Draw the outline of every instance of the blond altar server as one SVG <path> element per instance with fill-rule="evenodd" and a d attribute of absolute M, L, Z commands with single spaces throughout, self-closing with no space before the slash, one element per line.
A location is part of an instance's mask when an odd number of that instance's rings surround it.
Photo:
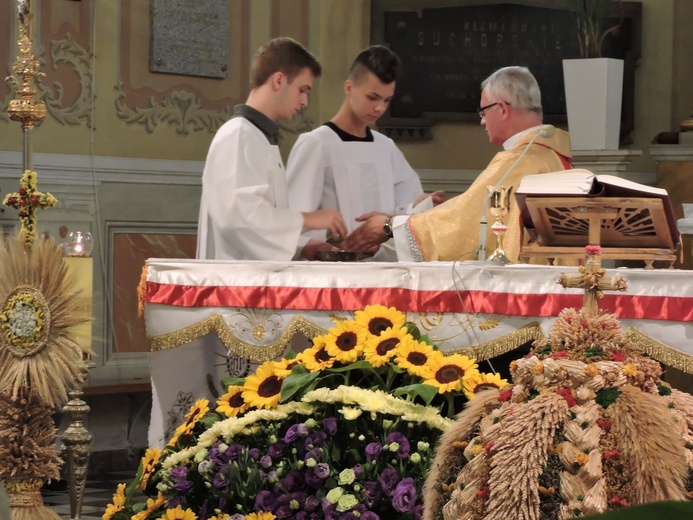
<path fill-rule="evenodd" d="M 394 94 L 396 82 L 401 70 L 401 61 L 395 53 L 386 47 L 375 45 L 363 50 L 351 65 L 344 86 L 344 101 L 336 115 L 324 125 L 308 133 L 301 135 L 292 149 L 287 164 L 290 207 L 300 211 L 314 211 L 327 208 L 337 209 L 342 213 L 349 233 L 359 225 L 359 218 L 370 212 L 407 214 L 432 207 L 443 200 L 444 192 L 424 194 L 418 175 L 410 166 L 402 153 L 390 138 L 370 128 L 385 112 Z M 325 231 L 304 233 L 303 242 L 312 237 L 325 241 Z M 375 259 L 389 259 L 385 254 L 378 254 Z"/>
<path fill-rule="evenodd" d="M 488 186 L 503 186 L 516 188 L 525 175 L 558 171 L 570 168 L 571 154 L 569 137 L 566 132 L 542 123 L 543 116 L 539 86 L 530 71 L 523 67 L 506 67 L 495 72 L 482 83 L 481 106 L 478 111 L 491 143 L 502 146 L 503 150 L 496 155 L 467 191 L 430 210 L 409 216 L 401 216 L 373 214 L 346 239 L 345 248 L 356 251 L 366 251 L 394 235 L 397 254 L 400 261 L 447 261 L 476 259 L 479 247 L 480 227 L 483 211 L 488 211 Z M 503 241 L 506 256 L 512 261 L 517 261 L 520 247 L 521 233 L 519 210 L 512 197 L 509 212 L 505 219 L 508 228 Z M 496 241 L 489 224 L 486 241 L 491 252 Z"/>
<path fill-rule="evenodd" d="M 308 95 L 315 77 L 319 77 L 322 67 L 309 52 L 297 42 L 289 38 L 277 38 L 268 42 L 259 49 L 254 58 L 251 73 L 251 90 L 245 104 L 234 106 L 234 116 L 219 129 L 210 146 L 204 168 L 198 230 L 197 259 L 268 260 L 287 261 L 294 257 L 301 232 L 310 229 L 328 229 L 334 234 L 347 234 L 342 215 L 334 209 L 303 213 L 289 208 L 285 172 L 278 145 L 279 133 L 278 120 L 289 120 L 308 104 Z M 308 250 L 312 247 L 330 248 L 315 241 L 310 244 L 303 244 Z"/>

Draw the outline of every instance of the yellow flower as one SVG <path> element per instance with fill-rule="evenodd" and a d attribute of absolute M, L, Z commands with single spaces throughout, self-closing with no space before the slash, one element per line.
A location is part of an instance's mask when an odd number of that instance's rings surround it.
<path fill-rule="evenodd" d="M 163 520 L 197 520 L 197 516 L 192 510 L 188 509 L 183 510 L 182 506 L 178 506 L 172 509 L 168 509 L 161 518 Z"/>
<path fill-rule="evenodd" d="M 243 399 L 252 406 L 259 408 L 273 408 L 278 405 L 281 395 L 281 387 L 283 378 L 278 377 L 274 370 L 273 361 L 267 361 L 260 366 L 254 375 L 247 376 L 242 394 Z"/>
<path fill-rule="evenodd" d="M 466 396 L 470 400 L 479 392 L 485 389 L 494 388 L 500 390 L 508 385 L 508 381 L 502 378 L 500 374 L 480 373 L 477 375 L 463 380 L 463 389 Z"/>
<path fill-rule="evenodd" d="M 346 364 L 356 361 L 362 353 L 367 335 L 367 330 L 357 323 L 349 321 L 339 322 L 335 328 L 330 329 L 330 334 L 326 336 L 326 351 L 339 362 Z"/>
<path fill-rule="evenodd" d="M 433 356 L 435 351 L 432 346 L 422 342 L 412 341 L 411 342 L 401 343 L 398 347 L 396 353 L 396 362 L 398 366 L 408 371 L 409 374 L 424 378 L 424 379 L 433 376 L 428 364 L 430 358 Z"/>
<path fill-rule="evenodd" d="M 385 364 L 394 357 L 400 345 L 404 343 L 413 343 L 414 341 L 405 328 L 400 328 L 396 329 L 388 328 L 378 336 L 374 336 L 367 339 L 364 349 L 364 358 L 368 361 L 375 367 L 379 367 Z"/>
<path fill-rule="evenodd" d="M 164 506 L 167 502 L 163 495 L 159 492 L 156 499 L 148 498 L 146 504 L 146 509 L 143 510 L 135 515 L 131 516 L 131 520 L 146 520 L 151 513 Z"/>
<path fill-rule="evenodd" d="M 540 362 L 538 362 L 532 369 L 532 370 L 535 375 L 539 375 L 543 374 L 544 370 L 544 365 Z"/>
<path fill-rule="evenodd" d="M 279 361 L 273 362 L 274 370 L 278 377 L 282 378 L 286 378 L 291 374 L 293 367 L 299 364 L 302 364 L 300 357 L 297 357 L 293 359 L 288 359 L 284 358 Z"/>
<path fill-rule="evenodd" d="M 338 411 L 343 415 L 346 420 L 354 420 L 361 416 L 363 412 L 360 408 L 354 407 L 349 407 L 345 406 Z"/>
<path fill-rule="evenodd" d="M 245 520 L 275 520 L 277 517 L 273 513 L 261 511 L 262 512 L 251 513 L 245 516 Z"/>
<path fill-rule="evenodd" d="M 122 483 L 118 484 L 116 492 L 113 496 L 112 500 L 112 504 L 108 504 L 105 512 L 102 517 L 102 520 L 110 520 L 115 514 L 124 509 L 126 497 L 125 496 L 125 490 L 126 484 Z"/>
<path fill-rule="evenodd" d="M 575 464 L 579 465 L 580 466 L 584 466 L 589 460 L 589 459 L 588 455 L 583 452 L 578 452 L 575 456 Z"/>
<path fill-rule="evenodd" d="M 150 448 L 146 450 L 141 462 L 142 466 L 142 476 L 138 487 L 142 490 L 146 488 L 149 478 L 154 472 L 156 466 L 159 462 L 161 454 L 161 449 L 155 448 Z"/>
<path fill-rule="evenodd" d="M 228 417 L 235 417 L 245 412 L 250 408 L 250 404 L 244 400 L 242 393 L 244 389 L 244 386 L 230 386 L 225 394 L 217 400 L 217 407 L 215 411 Z"/>
<path fill-rule="evenodd" d="M 631 363 L 629 363 L 623 366 L 623 374 L 631 377 L 636 376 L 638 372 L 638 368 L 634 365 Z"/>
<path fill-rule="evenodd" d="M 333 366 L 335 359 L 326 351 L 326 335 L 313 338 L 313 346 L 301 352 L 302 356 L 302 361 L 306 368 L 311 372 L 319 371 L 330 368 Z"/>
<path fill-rule="evenodd" d="M 370 335 L 374 336 L 378 336 L 389 328 L 398 329 L 402 327 L 406 321 L 406 315 L 393 307 L 388 308 L 381 305 L 371 305 L 365 307 L 364 311 L 357 311 L 355 314 L 355 322 L 365 328 Z"/>
<path fill-rule="evenodd" d="M 191 434 L 195 426 L 203 416 L 209 412 L 209 401 L 203 397 L 195 403 L 185 417 L 185 422 L 178 426 L 176 430 L 173 438 L 169 443 L 169 445 L 173 446 L 179 437 L 184 434 Z"/>
<path fill-rule="evenodd" d="M 434 354 L 429 361 L 429 366 L 433 374 L 423 382 L 424 383 L 438 388 L 438 392 L 442 394 L 454 390 L 459 391 L 461 388 L 461 380 L 470 378 L 479 374 L 477 367 L 478 367 L 474 360 L 460 354 L 455 354 L 448 356 L 444 356 L 440 351 L 434 351 Z"/>
<path fill-rule="evenodd" d="M 599 368 L 594 364 L 587 364 L 584 370 L 586 375 L 593 377 L 599 374 Z"/>

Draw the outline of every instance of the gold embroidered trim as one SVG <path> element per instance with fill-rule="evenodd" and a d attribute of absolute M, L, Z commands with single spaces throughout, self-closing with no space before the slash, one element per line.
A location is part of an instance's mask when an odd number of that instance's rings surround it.
<path fill-rule="evenodd" d="M 680 370 L 688 374 L 693 374 L 693 356 L 675 349 L 652 338 L 640 331 L 629 326 L 624 333 L 624 337 L 633 344 L 637 350 L 666 365 Z"/>
<path fill-rule="evenodd" d="M 459 353 L 474 358 L 478 361 L 482 361 L 496 357 L 511 351 L 530 341 L 535 341 L 544 337 L 544 334 L 538 322 L 532 322 L 514 331 L 494 340 L 488 341 L 478 345 L 447 350 L 442 351 L 447 355 Z"/>
<path fill-rule="evenodd" d="M 277 358 L 283 354 L 294 335 L 300 332 L 309 338 L 324 334 L 328 331 L 312 323 L 302 316 L 294 317 L 279 338 L 272 342 L 262 345 L 257 345 L 241 340 L 233 334 L 220 314 L 214 314 L 192 325 L 169 333 L 147 337 L 150 351 L 158 351 L 170 349 L 185 344 L 202 337 L 213 331 L 217 333 L 220 340 L 229 351 L 239 356 L 255 362 L 262 362 Z"/>

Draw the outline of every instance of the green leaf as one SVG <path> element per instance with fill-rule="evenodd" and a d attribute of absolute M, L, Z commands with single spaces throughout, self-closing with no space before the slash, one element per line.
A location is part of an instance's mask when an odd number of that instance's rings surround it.
<path fill-rule="evenodd" d="M 621 391 L 615 388 L 608 389 L 602 389 L 598 391 L 596 396 L 595 401 L 604 408 L 608 408 L 620 395 Z"/>
<path fill-rule="evenodd" d="M 414 397 L 419 396 L 428 407 L 438 393 L 437 388 L 433 386 L 421 383 L 422 384 L 414 384 L 398 388 L 394 390 L 393 394 L 398 397 L 405 395 Z"/>
<path fill-rule="evenodd" d="M 349 371 L 358 370 L 373 370 L 373 365 L 369 362 L 365 360 L 360 360 L 338 368 L 332 368 L 325 370 L 325 372 L 334 373 L 341 373 Z"/>
<path fill-rule="evenodd" d="M 232 386 L 243 386 L 245 383 L 245 378 L 231 377 L 225 377 L 221 379 L 221 382 L 224 388 L 227 389 Z"/>
<path fill-rule="evenodd" d="M 412 322 L 405 322 L 404 326 L 407 330 L 407 331 L 415 340 L 419 340 L 421 336 L 420 332 L 417 326 Z"/>
<path fill-rule="evenodd" d="M 296 370 L 299 367 L 295 367 L 291 374 L 282 382 L 280 402 L 285 402 L 291 399 L 292 397 L 300 395 L 300 393 L 305 393 L 311 385 L 319 376 L 321 372 L 311 372 Z"/>

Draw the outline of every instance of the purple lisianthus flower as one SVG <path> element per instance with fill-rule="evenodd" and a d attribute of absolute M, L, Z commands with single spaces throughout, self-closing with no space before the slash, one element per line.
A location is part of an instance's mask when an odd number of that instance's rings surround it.
<path fill-rule="evenodd" d="M 254 506 L 255 511 L 271 511 L 275 506 L 276 500 L 273 494 L 268 490 L 261 490 L 256 496 Z"/>
<path fill-rule="evenodd" d="M 248 452 L 248 458 L 256 461 L 260 459 L 260 453 L 258 448 L 251 448 Z"/>
<path fill-rule="evenodd" d="M 382 444 L 378 442 L 372 442 L 367 445 L 365 449 L 366 457 L 367 462 L 372 462 L 378 459 L 379 456 L 382 451 Z"/>
<path fill-rule="evenodd" d="M 324 515 L 325 520 L 340 520 L 340 513 L 336 509 L 336 505 L 331 504 L 325 499 L 323 499 L 322 504 L 322 508 Z"/>
<path fill-rule="evenodd" d="M 365 502 L 368 507 L 372 509 L 376 509 L 380 505 L 382 497 L 382 493 L 381 488 L 379 483 L 374 481 L 368 481 L 364 483 L 365 497 Z"/>
<path fill-rule="evenodd" d="M 330 472 L 330 467 L 328 464 L 324 463 L 318 463 L 315 467 L 315 473 L 318 478 L 325 478 L 329 477 L 331 470 Z"/>
<path fill-rule="evenodd" d="M 394 509 L 400 512 L 410 512 L 416 505 L 417 493 L 413 478 L 408 477 L 401 480 L 397 485 L 392 496 L 392 504 Z"/>
<path fill-rule="evenodd" d="M 285 477 L 280 480 L 281 484 L 286 491 L 290 493 L 297 491 L 303 488 L 305 481 L 303 473 L 296 471 L 290 471 Z"/>
<path fill-rule="evenodd" d="M 384 494 L 390 496 L 392 495 L 399 480 L 399 476 L 394 468 L 385 468 L 380 475 L 380 482 L 381 488 Z"/>
<path fill-rule="evenodd" d="M 226 450 L 225 455 L 227 455 L 230 460 L 237 460 L 242 452 L 246 449 L 243 445 L 239 444 L 233 444 Z"/>
<path fill-rule="evenodd" d="M 225 472 L 223 467 L 222 470 L 218 471 L 215 475 L 213 479 L 213 485 L 217 488 L 226 491 L 229 487 L 231 485 L 231 481 L 226 477 Z"/>
<path fill-rule="evenodd" d="M 420 520 L 423 516 L 423 504 L 419 503 L 412 509 L 410 513 L 413 517 L 414 520 Z"/>
<path fill-rule="evenodd" d="M 183 496 L 175 496 L 169 500 L 166 506 L 166 509 L 173 509 L 180 505 L 182 506 L 183 502 Z"/>
<path fill-rule="evenodd" d="M 354 472 L 355 477 L 358 478 L 360 477 L 363 471 L 361 467 L 362 466 L 354 466 L 352 469 Z"/>
<path fill-rule="evenodd" d="M 306 437 L 304 445 L 308 451 L 313 447 L 317 448 L 322 447 L 328 435 L 323 431 L 318 431 L 310 434 Z"/>
<path fill-rule="evenodd" d="M 272 465 L 272 460 L 270 456 L 269 455 L 265 455 L 261 457 L 260 462 L 263 468 L 267 469 L 271 467 Z"/>
<path fill-rule="evenodd" d="M 305 463 L 306 462 L 311 458 L 317 461 L 321 460 L 322 454 L 322 448 L 314 448 L 307 450 L 307 451 L 303 457 Z"/>
<path fill-rule="evenodd" d="M 324 430 L 329 436 L 333 436 L 336 434 L 338 425 L 337 419 L 333 417 L 328 418 L 323 418 L 323 426 Z"/>
<path fill-rule="evenodd" d="M 284 442 L 288 444 L 292 443 L 298 439 L 298 438 L 307 436 L 309 432 L 307 426 L 303 423 L 298 423 L 291 426 L 287 431 L 284 437 Z"/>
<path fill-rule="evenodd" d="M 227 450 L 222 453 L 219 450 L 220 445 L 223 443 L 217 442 L 210 450 L 209 455 L 209 459 L 211 460 L 220 467 L 224 466 L 229 460 Z"/>
<path fill-rule="evenodd" d="M 405 459 L 409 456 L 410 452 L 410 444 L 408 440 L 405 435 L 400 432 L 393 432 L 386 437 L 389 444 L 395 442 L 400 446 L 396 453 L 398 459 Z"/>
<path fill-rule="evenodd" d="M 312 512 L 316 510 L 320 504 L 320 501 L 313 495 L 308 495 L 303 505 L 303 509 L 308 512 Z"/>
<path fill-rule="evenodd" d="M 380 519 L 379 515 L 372 511 L 368 510 L 364 511 L 361 515 L 360 520 L 380 520 Z"/>
<path fill-rule="evenodd" d="M 238 513 L 231 515 L 229 518 L 229 520 L 245 520 L 245 516 L 239 513 Z"/>
<path fill-rule="evenodd" d="M 315 468 L 309 468 L 304 475 L 306 485 L 315 490 L 320 489 L 323 485 L 326 479 L 317 476 L 315 472 Z"/>
<path fill-rule="evenodd" d="M 284 453 L 286 446 L 285 442 L 281 440 L 274 444 L 268 447 L 268 453 L 272 459 L 277 459 L 281 457 Z"/>
<path fill-rule="evenodd" d="M 188 468 L 184 466 L 179 466 L 171 470 L 171 479 L 174 485 L 174 488 L 178 491 L 186 492 L 192 488 L 192 482 L 187 479 Z"/>
<path fill-rule="evenodd" d="M 289 495 L 283 495 L 279 497 L 278 496 L 275 506 L 272 511 L 275 516 L 280 519 L 286 519 L 294 516 L 295 511 L 291 509 L 290 503 L 291 499 Z"/>

